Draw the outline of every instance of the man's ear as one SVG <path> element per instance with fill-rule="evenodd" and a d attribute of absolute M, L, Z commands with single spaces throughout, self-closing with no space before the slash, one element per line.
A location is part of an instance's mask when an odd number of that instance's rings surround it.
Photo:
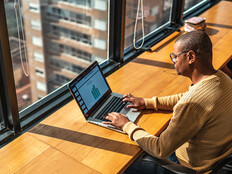
<path fill-rule="evenodd" d="M 190 50 L 187 54 L 187 59 L 188 57 L 189 64 L 193 64 L 196 60 L 196 55 L 194 51 Z"/>

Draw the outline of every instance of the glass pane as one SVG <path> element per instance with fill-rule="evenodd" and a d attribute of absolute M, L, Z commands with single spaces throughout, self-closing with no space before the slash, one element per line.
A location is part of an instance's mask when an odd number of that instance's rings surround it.
<path fill-rule="evenodd" d="M 186 11 L 196 5 L 201 2 L 204 2 L 208 0 L 185 0 L 184 11 Z"/>
<path fill-rule="evenodd" d="M 2 109 L 1 96 L 0 97 L 0 130 L 2 130 L 5 124 L 4 125 L 4 121 Z"/>
<path fill-rule="evenodd" d="M 8 31 L 13 65 L 18 104 L 19 110 L 21 110 L 57 89 L 75 77 L 90 64 L 96 60 L 100 63 L 108 58 L 108 24 L 109 4 L 108 0 L 35 0 L 31 1 L 25 0 L 17 1 L 17 6 L 14 5 L 14 0 L 5 0 L 5 7 Z M 26 73 L 30 73 L 27 77 L 23 70 L 23 66 Z M 29 70 L 26 68 L 29 64 Z M 15 7 L 18 9 L 15 11 Z M 19 29 L 18 32 L 17 25 Z"/>
<path fill-rule="evenodd" d="M 151 33 L 164 24 L 168 22 L 169 22 L 170 16 L 170 11 L 172 4 L 172 0 L 163 0 L 159 1 L 149 0 L 140 0 L 143 1 L 143 9 L 144 29 L 144 36 L 145 36 Z M 133 45 L 134 30 L 136 21 L 137 11 L 138 5 L 138 1 L 132 0 L 127 0 L 126 3 L 126 11 L 125 32 L 125 39 L 124 48 L 128 48 L 129 46 Z M 135 41 L 137 41 L 143 37 L 142 24 L 142 19 L 141 4 L 137 20 L 136 33 L 135 31 L 136 36 Z"/>

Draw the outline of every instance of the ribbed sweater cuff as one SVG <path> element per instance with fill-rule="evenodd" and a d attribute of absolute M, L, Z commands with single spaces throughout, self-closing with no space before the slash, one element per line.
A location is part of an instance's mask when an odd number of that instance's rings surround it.
<path fill-rule="evenodd" d="M 129 122 L 125 124 L 123 128 L 123 131 L 127 133 L 128 134 L 130 139 L 133 141 L 134 141 L 133 136 L 134 132 L 138 130 L 143 130 L 143 129 L 131 122 Z"/>
<path fill-rule="evenodd" d="M 147 98 L 143 99 L 145 100 L 145 105 L 146 109 L 153 109 L 158 110 L 157 99 L 157 97 L 152 97 L 154 98 Z"/>

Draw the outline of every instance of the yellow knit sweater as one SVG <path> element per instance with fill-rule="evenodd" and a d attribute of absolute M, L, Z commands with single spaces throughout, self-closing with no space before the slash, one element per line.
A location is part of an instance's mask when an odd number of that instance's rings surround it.
<path fill-rule="evenodd" d="M 216 73 L 192 86 L 189 89 L 186 93 L 165 97 L 154 97 L 151 99 L 145 99 L 146 108 L 173 110 L 173 115 L 166 130 L 161 133 L 160 137 L 153 136 L 134 124 L 130 122 L 125 125 L 123 129 L 128 134 L 130 138 L 142 147 L 145 151 L 154 156 L 160 158 L 166 158 L 175 151 L 179 161 L 182 165 L 187 166 L 199 172 L 207 172 L 211 170 L 213 164 L 232 153 L 232 80 L 221 71 L 217 71 Z"/>

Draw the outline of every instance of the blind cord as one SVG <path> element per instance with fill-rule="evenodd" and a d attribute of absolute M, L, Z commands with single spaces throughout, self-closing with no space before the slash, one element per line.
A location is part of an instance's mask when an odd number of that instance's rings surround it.
<path fill-rule="evenodd" d="M 138 4 L 136 18 L 134 30 L 134 32 L 133 45 L 135 49 L 139 49 L 142 48 L 142 47 L 144 43 L 144 15 L 143 4 L 143 0 L 138 0 Z M 138 17 L 140 5 L 141 3 L 141 9 L 142 17 L 141 15 L 142 19 L 142 42 L 140 46 L 138 47 L 136 47 L 136 40 L 135 42 L 136 38 L 137 26 Z"/>
<path fill-rule="evenodd" d="M 22 49 L 21 51 L 22 46 L 21 45 L 21 41 L 19 27 L 18 17 L 17 10 L 17 1 L 15 0 L 14 8 L 15 10 L 16 19 L 17 27 L 19 42 L 19 48 L 20 56 L 21 64 L 23 71 L 26 77 L 27 76 L 28 78 L 29 74 L 29 65 L 28 61 L 27 52 L 25 37 L 23 26 L 22 18 L 21 9 L 20 0 L 18 0 L 19 13 L 21 26 L 22 30 L 22 37 L 24 45 L 24 51 L 25 49 L 24 54 L 25 52 L 26 65 L 27 73 L 25 70 L 23 62 L 22 53 Z"/>

